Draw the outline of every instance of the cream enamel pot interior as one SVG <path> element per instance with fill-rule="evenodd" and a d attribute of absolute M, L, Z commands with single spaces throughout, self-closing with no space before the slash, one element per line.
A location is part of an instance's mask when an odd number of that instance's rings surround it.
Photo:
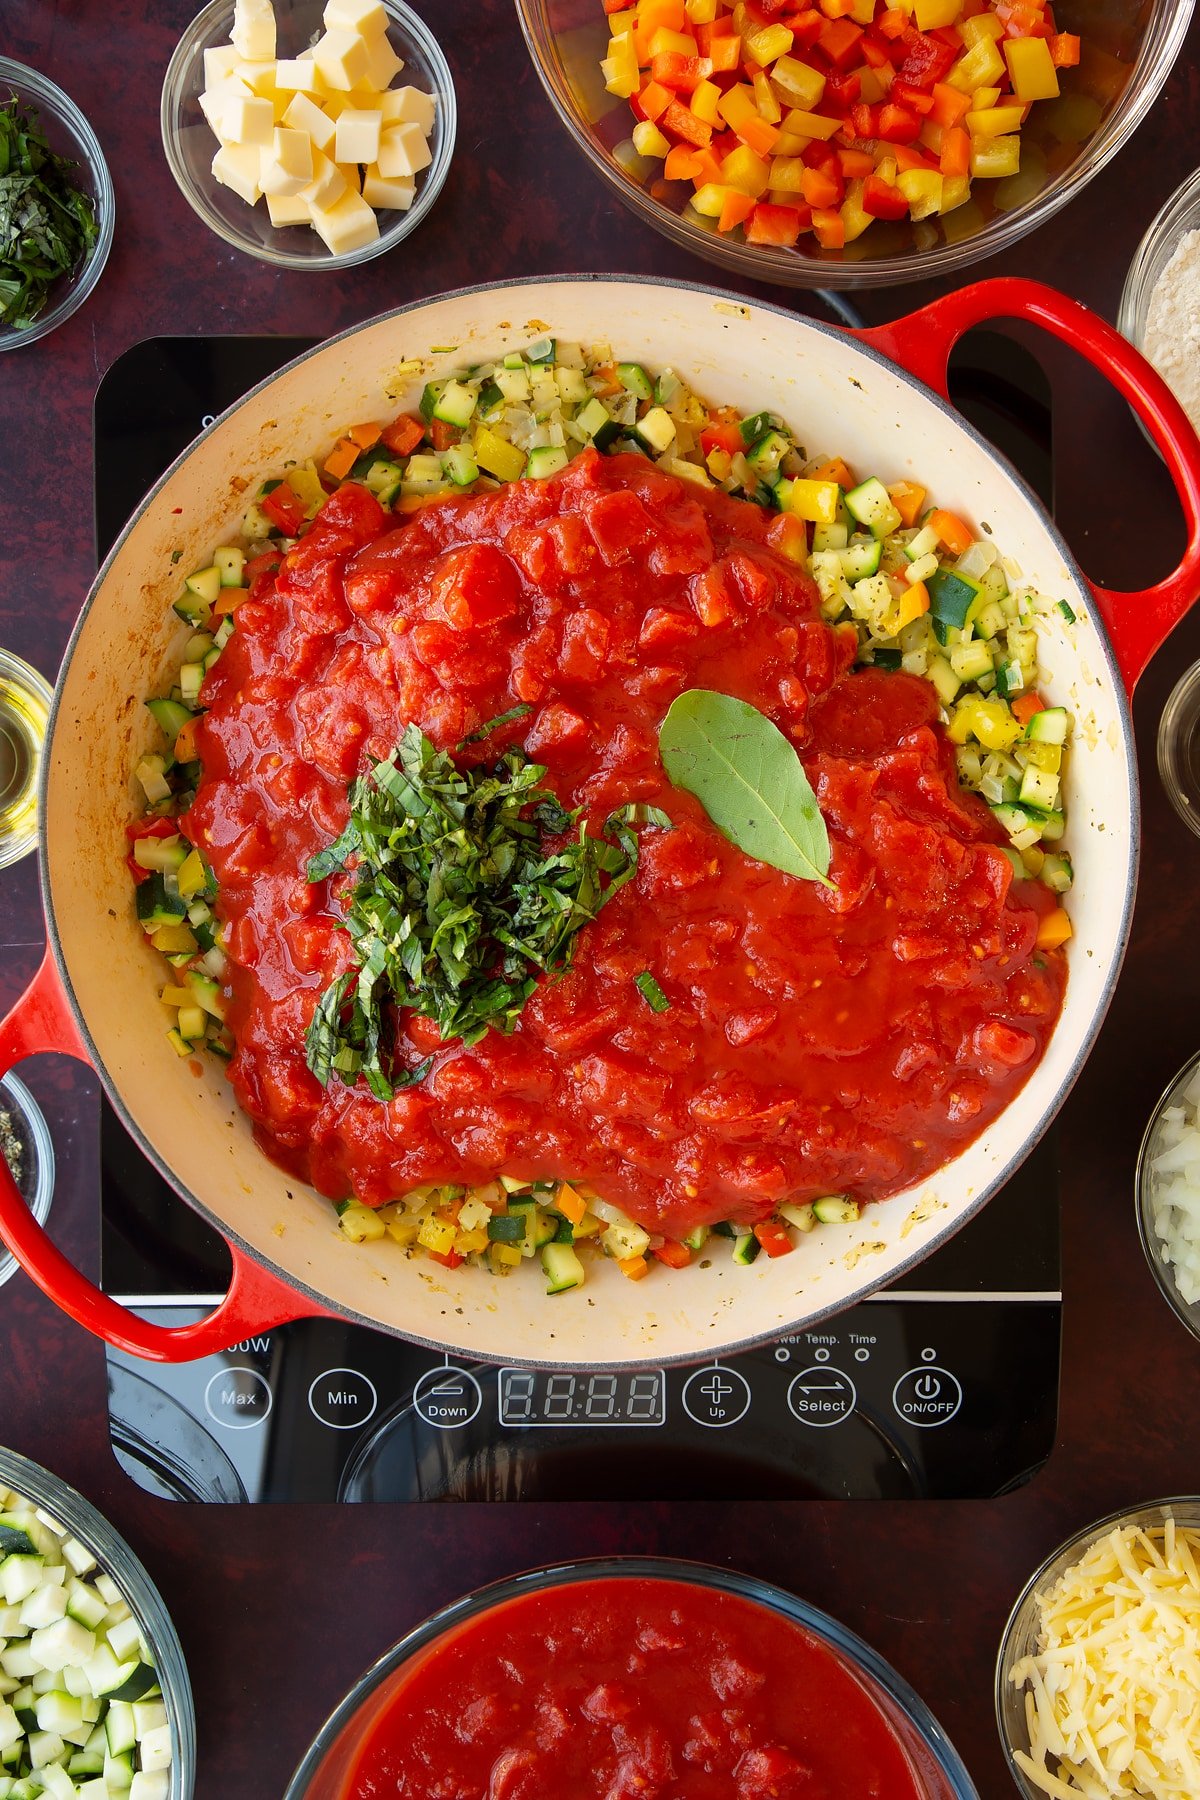
<path fill-rule="evenodd" d="M 66 1311 L 112 1343 L 153 1359 L 180 1359 L 210 1352 L 290 1317 L 323 1312 L 350 1316 L 419 1342 L 485 1360 L 592 1367 L 694 1360 L 815 1324 L 915 1265 L 983 1205 L 1043 1132 L 1078 1074 L 1110 1000 L 1127 936 L 1137 870 L 1138 800 L 1126 689 L 1200 589 L 1200 445 L 1167 389 L 1133 350 L 1085 309 L 1048 289 L 1013 279 L 980 284 L 862 338 L 700 287 L 581 276 L 470 290 L 399 311 L 334 338 L 256 389 L 203 434 L 146 499 L 107 560 L 83 611 L 59 675 L 41 795 L 43 894 L 50 948 L 39 976 L 0 1029 L 0 1073 L 38 1049 L 67 1050 L 90 1061 L 142 1150 L 233 1247 L 235 1274 L 228 1298 L 201 1324 L 173 1331 L 147 1324 L 93 1288 L 49 1242 L 0 1166 L 0 1232 L 29 1273 Z M 331 1204 L 279 1170 L 259 1151 L 216 1063 L 175 1057 L 165 1043 L 158 960 L 134 920 L 122 829 L 138 808 L 130 770 L 155 731 L 141 701 L 164 686 L 186 630 L 169 630 L 176 563 L 195 567 L 239 522 L 249 486 L 290 456 L 327 449 L 346 420 L 385 417 L 415 402 L 425 378 L 517 348 L 547 330 L 568 340 L 611 340 L 627 358 L 676 369 L 704 395 L 747 411 L 774 407 L 809 444 L 890 480 L 914 476 L 944 504 L 986 527 L 1039 589 L 1070 601 L 1076 624 L 1053 613 L 1043 626 L 1044 691 L 1076 715 L 1068 794 L 1074 931 L 1066 1006 L 1043 1061 L 1019 1096 L 979 1139 L 928 1183 L 867 1209 L 858 1225 L 815 1232 L 791 1256 L 738 1268 L 725 1258 L 632 1284 L 603 1261 L 591 1266 L 585 1291 L 549 1301 L 540 1283 L 406 1259 L 390 1241 L 355 1247 L 339 1234 Z M 1040 507 L 1006 463 L 940 399 L 950 347 L 969 326 L 999 315 L 1033 320 L 1081 350 L 1133 401 L 1162 448 L 1187 512 L 1188 546 L 1181 568 L 1157 587 L 1137 595 L 1109 595 L 1087 583 Z"/>

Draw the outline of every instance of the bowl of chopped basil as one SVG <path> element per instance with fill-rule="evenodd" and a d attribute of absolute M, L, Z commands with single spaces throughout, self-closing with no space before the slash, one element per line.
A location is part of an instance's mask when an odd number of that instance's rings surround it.
<path fill-rule="evenodd" d="M 0 351 L 27 345 L 50 334 L 84 303 L 103 271 L 112 241 L 115 208 L 112 182 L 100 145 L 85 117 L 65 93 L 45 77 L 18 63 L 0 56 Z"/>

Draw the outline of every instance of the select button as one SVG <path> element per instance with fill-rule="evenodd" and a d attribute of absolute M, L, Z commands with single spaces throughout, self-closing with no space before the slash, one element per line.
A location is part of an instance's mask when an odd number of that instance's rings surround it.
<path fill-rule="evenodd" d="M 378 1394 L 371 1381 L 361 1372 L 346 1368 L 333 1368 L 323 1372 L 309 1385 L 308 1402 L 310 1410 L 319 1423 L 333 1429 L 352 1429 L 366 1424 L 376 1412 Z"/>

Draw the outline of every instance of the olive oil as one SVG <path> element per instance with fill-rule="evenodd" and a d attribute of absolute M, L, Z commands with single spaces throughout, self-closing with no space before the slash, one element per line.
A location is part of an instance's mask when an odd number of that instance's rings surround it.
<path fill-rule="evenodd" d="M 37 845 L 37 786 L 41 753 L 46 734 L 51 694 L 41 675 L 17 658 L 0 650 L 0 867 L 9 866 Z"/>

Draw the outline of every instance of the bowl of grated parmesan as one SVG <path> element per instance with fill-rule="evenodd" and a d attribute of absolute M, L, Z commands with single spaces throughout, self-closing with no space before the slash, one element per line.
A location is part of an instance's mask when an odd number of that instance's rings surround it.
<path fill-rule="evenodd" d="M 1035 1573 L 1017 1601 L 1003 1634 L 996 1670 L 996 1712 L 1000 1735 L 1017 1789 L 1029 1800 L 1086 1798 L 1090 1800 L 1196 1800 L 1200 1781 L 1200 1499 L 1191 1497 L 1160 1500 L 1099 1520 L 1061 1546 Z"/>
<path fill-rule="evenodd" d="M 1146 232 L 1133 259 L 1123 289 L 1117 323 L 1119 331 L 1146 356 L 1170 386 L 1194 425 L 1200 432 L 1200 173 L 1198 169 L 1169 198 Z"/>
<path fill-rule="evenodd" d="M 1197 1054 L 1177 1073 L 1152 1113 L 1139 1153 L 1135 1181 L 1138 1226 L 1143 1248 L 1158 1287 L 1184 1325 L 1200 1338 L 1200 1058 Z"/>

